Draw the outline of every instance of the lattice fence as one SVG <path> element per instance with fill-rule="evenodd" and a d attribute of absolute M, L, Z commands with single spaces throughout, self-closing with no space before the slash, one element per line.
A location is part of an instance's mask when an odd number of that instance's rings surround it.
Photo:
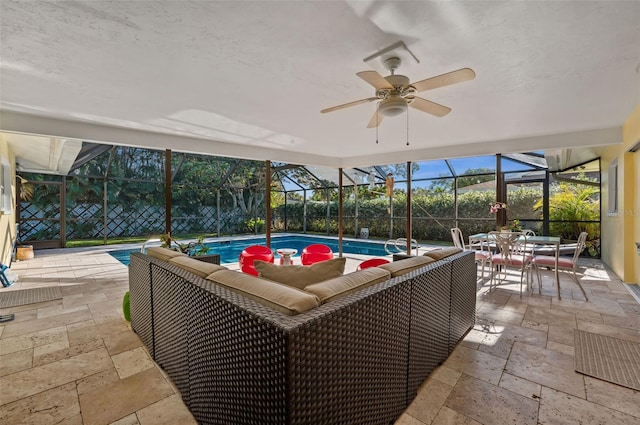
<path fill-rule="evenodd" d="M 60 240 L 60 212 L 59 205 L 50 204 L 43 208 L 36 207 L 33 203 L 23 201 L 21 204 L 21 210 L 20 212 L 21 218 L 18 237 L 20 241 L 39 240 Z"/>
<path fill-rule="evenodd" d="M 158 235 L 165 232 L 165 214 L 164 207 L 154 206 L 146 206 L 136 210 L 124 209 L 121 205 L 108 206 L 107 225 L 107 238 L 133 236 Z M 44 209 L 40 209 L 29 203 L 23 201 L 21 212 L 20 239 L 24 241 L 33 240 L 60 240 L 60 217 L 58 205 L 51 205 Z M 95 239 L 102 239 L 105 234 L 104 206 L 97 204 L 77 204 L 67 210 L 66 240 Z M 194 213 L 183 213 L 179 207 L 174 207 L 172 214 L 172 234 L 191 234 L 195 233 L 216 234 L 218 230 L 218 215 L 216 207 L 202 206 Z M 247 219 L 239 209 L 220 210 L 220 234 L 235 234 L 248 232 Z"/>

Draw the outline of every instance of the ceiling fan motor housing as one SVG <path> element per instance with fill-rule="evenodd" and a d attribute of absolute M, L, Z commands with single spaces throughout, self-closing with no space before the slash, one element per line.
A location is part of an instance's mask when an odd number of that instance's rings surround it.
<path fill-rule="evenodd" d="M 409 85 L 410 81 L 409 78 L 403 75 L 390 75 L 386 77 L 385 76 L 385 80 L 395 88 L 402 87 Z"/>

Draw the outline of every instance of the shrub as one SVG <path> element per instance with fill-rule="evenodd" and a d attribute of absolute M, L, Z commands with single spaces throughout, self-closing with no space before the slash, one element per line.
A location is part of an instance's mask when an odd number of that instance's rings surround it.
<path fill-rule="evenodd" d="M 123 313 L 125 320 L 130 321 L 130 294 L 128 290 L 124 295 L 123 300 Z"/>

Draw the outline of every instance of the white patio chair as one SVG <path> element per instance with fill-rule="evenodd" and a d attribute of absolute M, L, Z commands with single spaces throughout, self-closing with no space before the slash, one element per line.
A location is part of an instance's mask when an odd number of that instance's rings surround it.
<path fill-rule="evenodd" d="M 520 296 L 522 296 L 522 287 L 526 271 L 527 275 L 527 288 L 529 285 L 529 277 L 530 267 L 533 259 L 533 255 L 528 248 L 525 235 L 521 232 L 503 232 L 493 231 L 489 233 L 489 239 L 495 242 L 498 249 L 498 252 L 490 257 L 491 273 L 490 292 L 494 290 L 498 283 L 494 285 L 494 281 L 496 277 L 496 269 L 499 280 L 502 271 L 504 272 L 504 276 L 502 280 L 506 280 L 508 266 L 516 268 L 520 271 Z"/>
<path fill-rule="evenodd" d="M 558 270 L 563 270 L 572 272 L 569 275 L 579 287 L 583 294 L 587 302 L 588 300 L 587 295 L 579 280 L 579 278 L 576 273 L 577 261 L 580 255 L 584 249 L 586 244 L 587 232 L 582 232 L 579 236 L 574 253 L 572 257 L 558 257 Z M 533 264 L 536 269 L 538 283 L 539 293 L 541 293 L 541 287 L 542 283 L 540 271 L 539 267 L 546 267 L 555 270 L 556 259 L 555 256 L 537 255 L 533 259 Z M 559 289 L 559 281 L 558 283 L 558 291 Z"/>
<path fill-rule="evenodd" d="M 479 280 L 484 280 L 484 275 L 485 265 L 491 256 L 491 253 L 483 250 L 483 244 L 473 245 L 465 245 L 464 241 L 464 237 L 462 231 L 456 227 L 451 229 L 451 233 L 454 245 L 459 248 L 465 251 L 473 250 L 475 254 L 475 259 L 476 263 L 480 263 L 481 267 L 481 276 Z M 473 248 L 478 246 L 479 250 Z"/>
<path fill-rule="evenodd" d="M 531 237 L 536 235 L 535 231 L 534 231 L 530 229 L 523 229 L 522 232 L 527 238 Z M 529 243 L 526 247 L 526 249 L 525 250 L 533 254 L 533 253 L 537 246 L 538 245 Z"/>

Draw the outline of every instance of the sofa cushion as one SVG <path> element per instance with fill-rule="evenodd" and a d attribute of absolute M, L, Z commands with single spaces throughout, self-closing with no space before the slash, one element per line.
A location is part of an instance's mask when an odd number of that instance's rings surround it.
<path fill-rule="evenodd" d="M 429 257 L 421 256 L 414 256 L 416 257 L 411 257 L 390 263 L 378 266 L 378 268 L 383 269 L 391 273 L 391 277 L 401 276 L 419 268 L 423 267 L 428 264 L 435 261 L 435 260 Z"/>
<path fill-rule="evenodd" d="M 439 260 L 452 255 L 462 252 L 463 250 L 459 248 L 455 247 L 442 247 L 444 248 L 439 248 L 428 252 L 423 255 L 434 259 L 435 260 Z"/>
<path fill-rule="evenodd" d="M 152 257 L 163 261 L 167 261 L 172 258 L 179 256 L 187 256 L 187 255 L 177 251 L 166 248 L 160 247 L 149 247 L 146 254 Z"/>
<path fill-rule="evenodd" d="M 226 268 L 222 266 L 215 264 L 197 260 L 197 259 L 186 256 L 176 256 L 168 260 L 169 263 L 175 265 L 200 277 L 204 278 L 214 272 L 221 270 L 226 270 Z"/>
<path fill-rule="evenodd" d="M 246 297 L 280 312 L 287 315 L 295 315 L 309 310 L 320 305 L 319 299 L 313 294 L 282 284 L 259 278 L 255 276 L 235 271 L 227 270 L 218 270 L 205 278 Z"/>
<path fill-rule="evenodd" d="M 296 265 L 288 266 L 280 266 L 270 263 L 262 261 L 254 261 L 254 265 L 260 277 L 291 286 L 303 290 L 306 286 L 343 275 L 346 261 L 344 257 L 324 261 L 313 264 L 309 266 Z"/>
<path fill-rule="evenodd" d="M 351 273 L 335 278 L 310 285 L 304 288 L 305 291 L 317 295 L 321 302 L 324 303 L 347 295 L 354 292 L 390 279 L 391 276 L 389 272 L 378 267 L 374 267 Z"/>

